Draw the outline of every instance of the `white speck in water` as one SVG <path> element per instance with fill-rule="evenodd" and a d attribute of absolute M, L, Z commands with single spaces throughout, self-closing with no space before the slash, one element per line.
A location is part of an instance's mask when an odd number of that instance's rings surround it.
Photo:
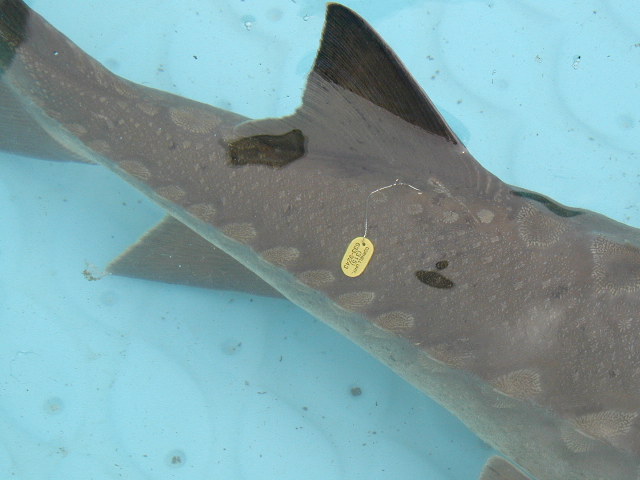
<path fill-rule="evenodd" d="M 248 15 L 244 15 L 241 20 L 246 30 L 249 31 L 253 28 L 254 25 L 256 20 L 254 16 Z"/>
<path fill-rule="evenodd" d="M 581 55 L 575 55 L 573 58 L 573 60 L 572 67 L 577 70 L 579 66 L 579 64 L 581 60 Z"/>

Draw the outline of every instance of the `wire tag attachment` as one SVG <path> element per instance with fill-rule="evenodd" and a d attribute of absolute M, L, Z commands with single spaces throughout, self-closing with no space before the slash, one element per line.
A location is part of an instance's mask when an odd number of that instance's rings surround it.
<path fill-rule="evenodd" d="M 350 243 L 342 259 L 341 267 L 344 274 L 350 277 L 356 277 L 363 273 L 369 262 L 374 252 L 374 246 L 372 242 L 364 237 L 355 237 Z"/>
<path fill-rule="evenodd" d="M 371 260 L 375 249 L 372 241 L 366 237 L 368 232 L 368 216 L 369 200 L 372 195 L 386 189 L 399 186 L 405 186 L 411 188 L 420 194 L 424 193 L 420 189 L 396 179 L 394 183 L 377 189 L 369 193 L 365 203 L 364 236 L 357 237 L 352 240 L 348 246 L 342 260 L 341 267 L 344 274 L 350 277 L 356 277 L 362 274 Z"/>

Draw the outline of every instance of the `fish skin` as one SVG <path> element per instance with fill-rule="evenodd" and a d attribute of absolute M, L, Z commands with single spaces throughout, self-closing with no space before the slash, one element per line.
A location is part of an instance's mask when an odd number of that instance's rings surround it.
<path fill-rule="evenodd" d="M 489 459 L 481 475 L 480 480 L 526 480 L 529 478 L 501 457 L 495 456 Z"/>
<path fill-rule="evenodd" d="M 543 200 L 521 194 L 481 169 L 464 150 L 455 151 L 469 175 L 435 169 L 417 176 L 424 163 L 389 156 L 373 167 L 359 157 L 345 166 L 334 160 L 324 164 L 326 177 L 299 193 L 311 210 L 283 198 L 258 222 L 249 207 L 237 208 L 245 200 L 258 197 L 257 184 L 262 192 L 296 192 L 297 180 L 318 174 L 316 165 L 295 162 L 280 171 L 263 166 L 244 172 L 223 166 L 217 182 L 219 204 L 234 203 L 233 213 L 220 208 L 214 224 L 206 224 L 183 208 L 203 204 L 201 193 L 189 183 L 190 176 L 177 165 L 151 165 L 147 160 L 159 152 L 142 136 L 133 138 L 138 150 L 91 137 L 81 142 L 67 133 L 60 133 L 60 118 L 67 125 L 93 125 L 96 131 L 117 129 L 117 112 L 110 111 L 76 124 L 78 105 L 66 105 L 64 112 L 55 104 L 58 85 L 53 84 L 34 94 L 25 87 L 40 74 L 45 81 L 50 71 L 29 72 L 29 63 L 19 63 L 39 47 L 26 41 L 17 48 L 15 59 L 5 71 L 3 81 L 34 103 L 28 106 L 44 127 L 71 150 L 111 168 L 141 189 L 175 216 L 258 273 L 281 292 L 351 338 L 455 412 L 480 435 L 539 478 L 637 478 L 636 397 L 624 365 L 615 364 L 614 375 L 599 387 L 591 382 L 573 382 L 582 404 L 563 391 L 544 392 L 571 377 L 565 369 L 594 380 L 589 354 L 614 363 L 613 352 L 633 351 L 633 345 L 613 327 L 639 310 L 636 280 L 638 231 L 590 213 L 562 217 L 551 211 Z M 414 192 L 392 190 L 378 213 L 378 226 L 371 232 L 380 253 L 355 290 L 349 280 L 336 277 L 335 287 L 319 292 L 296 283 L 292 275 L 310 256 L 299 247 L 322 233 L 327 239 L 322 248 L 310 249 L 336 259 L 353 232 L 334 223 L 360 207 L 369 192 L 386 184 L 396 171 L 424 191 L 418 204 L 439 229 L 437 236 L 400 207 L 417 201 Z M 240 117 L 217 110 L 210 110 L 189 101 L 151 91 L 114 78 L 74 50 L 74 68 L 81 64 L 101 88 L 125 104 L 133 98 L 150 111 L 159 104 L 176 126 L 198 134 L 215 132 L 225 143 L 233 140 Z M 426 238 L 442 246 L 432 251 L 423 247 L 417 256 L 438 263 L 445 255 L 451 264 L 446 270 L 455 286 L 449 289 L 427 290 L 412 274 L 427 263 L 402 270 L 390 267 L 393 259 L 416 256 L 415 249 L 405 248 L 397 234 L 409 229 L 402 241 L 414 246 Z M 330 219 L 318 218 L 301 234 L 305 241 L 287 245 L 268 240 L 290 237 L 291 225 L 279 226 L 276 221 L 291 207 L 305 220 L 316 211 L 312 201 L 323 195 L 341 200 Z M 474 330 L 467 321 L 496 318 L 488 314 L 506 289 L 497 288 L 502 283 L 512 289 L 532 293 L 513 309 L 526 315 L 509 317 L 515 325 L 485 322 Z M 411 154 L 434 142 L 433 137 L 413 139 L 422 134 L 368 105 L 359 105 L 409 144 Z M 468 298 L 437 296 L 444 290 L 453 295 L 464 284 L 466 290 L 483 287 L 482 294 L 491 293 L 497 298 L 485 307 L 467 303 Z M 546 440 L 532 452 L 516 445 L 508 426 L 528 426 L 528 431 L 516 434 L 522 444 L 524 437 Z M 416 310 L 407 307 L 419 296 L 429 295 L 431 319 L 416 318 Z M 508 284 L 499 271 L 492 271 L 490 258 L 499 254 L 510 267 Z M 43 31 L 41 48 L 59 39 L 42 24 L 31 38 L 36 40 Z M 335 271 L 335 264 L 313 262 L 300 271 Z M 546 383 L 544 360 L 553 366 L 554 380 Z M 163 146 L 170 150 L 184 146 L 170 137 Z M 505 339 L 515 336 L 520 342 L 512 348 L 504 348 Z M 448 145 L 437 144 L 440 154 L 452 156 Z M 557 347 L 541 356 L 537 350 L 541 345 Z M 568 314 L 583 316 L 565 326 Z M 471 226 L 476 242 L 467 241 Z M 303 131 L 316 133 L 312 122 Z M 502 329 L 500 341 L 490 337 Z M 477 267 L 477 258 L 483 258 L 481 273 Z M 459 312 L 474 312 L 471 320 Z M 577 324 L 580 338 L 572 338 Z M 211 119 L 223 119 L 214 128 Z M 339 91 L 356 104 L 359 100 Z M 462 218 L 465 227 L 455 227 Z M 509 296 L 502 300 L 518 303 Z"/>

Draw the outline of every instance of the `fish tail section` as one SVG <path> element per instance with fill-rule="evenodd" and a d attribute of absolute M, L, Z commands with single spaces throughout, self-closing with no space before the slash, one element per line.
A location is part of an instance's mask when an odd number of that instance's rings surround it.
<path fill-rule="evenodd" d="M 0 72 L 4 71 L 11 63 L 15 55 L 16 49 L 25 40 L 28 21 L 31 11 L 27 5 L 21 0 L 0 0 Z"/>
<path fill-rule="evenodd" d="M 21 0 L 0 0 L 0 151 L 31 157 L 63 161 L 84 161 L 84 159 L 67 149 L 49 135 L 34 118 L 33 113 L 26 108 L 30 101 L 27 93 L 31 87 L 28 82 L 24 82 L 25 76 L 15 73 L 23 71 L 23 50 L 29 50 L 28 42 L 46 30 L 40 27 L 45 23 Z M 50 44 L 46 38 L 43 44 Z"/>

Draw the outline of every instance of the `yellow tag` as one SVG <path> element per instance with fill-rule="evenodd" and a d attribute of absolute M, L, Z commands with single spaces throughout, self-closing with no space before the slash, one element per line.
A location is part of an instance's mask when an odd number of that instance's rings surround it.
<path fill-rule="evenodd" d="M 357 237 L 351 241 L 343 257 L 341 267 L 344 274 L 350 277 L 356 277 L 362 274 L 369 262 L 374 252 L 374 245 L 370 240 L 363 237 Z"/>

